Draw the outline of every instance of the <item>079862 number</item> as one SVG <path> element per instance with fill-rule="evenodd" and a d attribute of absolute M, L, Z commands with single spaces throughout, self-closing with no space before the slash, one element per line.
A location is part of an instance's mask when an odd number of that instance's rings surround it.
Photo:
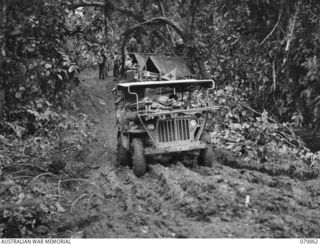
<path fill-rule="evenodd" d="M 300 244 L 304 244 L 308 245 L 309 244 L 318 244 L 318 239 L 312 238 L 303 238 L 305 239 L 300 239 Z"/>

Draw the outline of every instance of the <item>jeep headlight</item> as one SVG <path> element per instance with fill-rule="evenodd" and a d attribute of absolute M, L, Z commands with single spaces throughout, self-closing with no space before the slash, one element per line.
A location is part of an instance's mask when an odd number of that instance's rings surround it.
<path fill-rule="evenodd" d="M 193 119 L 192 120 L 191 119 L 189 123 L 190 129 L 192 129 L 196 128 L 198 124 L 197 120 Z"/>
<path fill-rule="evenodd" d="M 155 130 L 155 125 L 151 123 L 152 124 L 149 124 L 147 125 L 147 129 L 151 131 L 154 130 Z"/>

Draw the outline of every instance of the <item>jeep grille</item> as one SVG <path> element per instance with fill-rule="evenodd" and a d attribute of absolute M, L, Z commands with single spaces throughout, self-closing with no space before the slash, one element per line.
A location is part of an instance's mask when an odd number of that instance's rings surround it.
<path fill-rule="evenodd" d="M 158 130 L 158 136 L 159 142 L 163 143 L 164 142 L 183 141 L 190 140 L 189 123 L 189 119 L 177 118 L 174 119 L 162 120 L 159 121 Z"/>

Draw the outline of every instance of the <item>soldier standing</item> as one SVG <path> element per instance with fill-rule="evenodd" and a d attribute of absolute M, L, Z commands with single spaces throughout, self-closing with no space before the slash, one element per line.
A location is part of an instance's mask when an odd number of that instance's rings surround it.
<path fill-rule="evenodd" d="M 104 49 L 101 49 L 100 53 L 99 62 L 99 79 L 105 79 L 106 71 L 107 57 L 105 53 Z"/>

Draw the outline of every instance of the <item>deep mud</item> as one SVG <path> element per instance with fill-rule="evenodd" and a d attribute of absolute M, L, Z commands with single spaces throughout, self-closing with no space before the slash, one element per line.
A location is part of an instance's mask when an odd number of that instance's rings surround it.
<path fill-rule="evenodd" d="M 254 237 L 320 237 L 320 186 L 317 174 L 304 163 L 285 156 L 277 156 L 266 162 L 242 162 L 223 149 L 215 149 L 218 163 L 214 169 L 203 167 L 187 167 L 179 162 L 174 162 L 167 166 L 155 163 L 149 166 L 149 172 L 144 176 L 137 179 L 129 167 L 118 167 L 115 161 L 116 141 L 114 105 L 111 91 L 115 83 L 110 77 L 107 81 L 97 80 L 97 72 L 91 72 L 82 76 L 81 86 L 76 96 L 78 107 L 88 115 L 93 125 L 90 129 L 96 140 L 84 149 L 81 160 L 88 165 L 87 175 L 92 184 L 81 190 L 87 195 L 76 203 L 72 214 L 66 218 L 66 222 L 57 226 L 56 230 L 61 236 L 84 237 L 123 237 L 148 237 L 159 238 L 163 237 L 184 238 L 188 237 L 201 238 Z"/>

